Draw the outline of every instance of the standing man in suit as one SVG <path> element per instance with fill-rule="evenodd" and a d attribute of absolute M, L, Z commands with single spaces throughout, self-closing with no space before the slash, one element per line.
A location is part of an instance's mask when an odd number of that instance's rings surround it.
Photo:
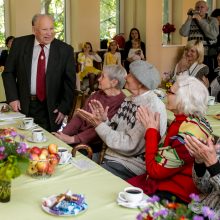
<path fill-rule="evenodd" d="M 54 20 L 50 15 L 38 14 L 32 18 L 32 27 L 33 35 L 29 35 L 15 38 L 6 63 L 5 69 L 2 75 L 6 94 L 7 101 L 14 111 L 20 111 L 26 115 L 34 118 L 34 121 L 42 127 L 49 131 L 57 131 L 61 125 L 65 115 L 71 110 L 73 98 L 73 93 L 75 86 L 75 68 L 74 63 L 73 48 L 69 45 L 54 38 Z"/>

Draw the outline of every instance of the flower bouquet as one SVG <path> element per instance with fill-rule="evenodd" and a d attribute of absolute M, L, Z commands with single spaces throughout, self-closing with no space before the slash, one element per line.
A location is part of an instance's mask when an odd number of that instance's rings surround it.
<path fill-rule="evenodd" d="M 187 206 L 183 204 L 176 203 L 174 198 L 173 202 L 162 201 L 160 205 L 159 201 L 159 197 L 155 196 L 153 196 L 147 200 L 148 204 L 147 208 L 142 208 L 136 219 L 139 220 L 204 220 L 205 218 L 211 219 L 209 220 L 215 219 L 215 212 L 213 211 L 208 207 L 203 207 L 202 210 L 202 214 L 200 215 L 193 213 L 191 209 Z M 192 203 L 200 201 L 199 200 L 199 196 L 191 193 L 190 198 L 192 199 Z"/>
<path fill-rule="evenodd" d="M 29 162 L 29 158 L 26 143 L 23 142 L 24 138 L 23 136 L 16 133 L 15 129 L 11 128 L 6 128 L 4 129 L 0 129 L 0 202 L 8 202 L 10 199 L 11 180 L 14 178 L 18 177 L 21 173 L 25 173 Z M 19 139 L 19 142 L 16 140 Z"/>
<path fill-rule="evenodd" d="M 163 25 L 162 29 L 163 33 L 168 35 L 167 40 L 168 45 L 170 42 L 170 33 L 175 31 L 176 29 L 173 24 L 167 23 L 164 25 Z"/>

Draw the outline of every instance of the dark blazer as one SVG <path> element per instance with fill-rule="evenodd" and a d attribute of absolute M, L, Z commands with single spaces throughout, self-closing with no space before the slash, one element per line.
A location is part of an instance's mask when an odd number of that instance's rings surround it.
<path fill-rule="evenodd" d="M 50 49 L 46 73 L 46 88 L 47 104 L 49 115 L 51 127 L 52 131 L 56 130 L 57 126 L 54 122 L 55 120 L 55 116 L 53 112 L 56 108 L 64 114 L 68 114 L 71 109 L 72 105 L 73 97 L 73 93 L 75 88 L 76 80 L 74 61 L 73 48 L 69 45 L 59 40 L 55 39 L 50 43 Z M 35 37 L 34 35 L 22 36 L 24 37 L 15 38 L 8 57 L 6 63 L 4 71 L 2 75 L 6 94 L 7 102 L 10 102 L 16 100 L 20 100 L 21 106 L 21 112 L 28 116 L 29 111 L 30 97 L 31 73 L 31 69 L 32 57 Z"/>
<path fill-rule="evenodd" d="M 9 50 L 2 50 L 0 57 L 0 66 L 5 66 L 6 60 L 8 56 Z"/>

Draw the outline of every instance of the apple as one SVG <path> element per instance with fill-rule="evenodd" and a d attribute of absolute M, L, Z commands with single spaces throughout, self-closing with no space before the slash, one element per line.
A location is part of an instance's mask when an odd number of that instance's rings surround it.
<path fill-rule="evenodd" d="M 49 152 L 47 148 L 41 148 L 41 154 L 45 154 L 47 157 L 49 154 Z"/>
<path fill-rule="evenodd" d="M 50 164 L 49 164 L 47 172 L 47 174 L 52 175 L 54 173 L 55 167 L 56 166 L 54 166 Z"/>
<path fill-rule="evenodd" d="M 36 166 L 34 165 L 36 164 L 30 163 L 28 167 L 28 171 L 27 169 L 28 174 L 32 175 L 38 172 L 38 170 Z"/>
<path fill-rule="evenodd" d="M 55 144 L 49 144 L 48 149 L 48 150 L 50 154 L 54 154 L 58 153 L 58 146 Z"/>
<path fill-rule="evenodd" d="M 60 158 L 58 154 L 50 154 L 49 157 L 50 164 L 55 166 L 56 165 L 60 162 L 59 161 Z"/>
<path fill-rule="evenodd" d="M 42 152 L 39 156 L 39 160 L 43 161 L 41 160 L 46 161 L 47 157 L 47 155 L 46 154 L 42 154 Z"/>
<path fill-rule="evenodd" d="M 31 161 L 29 161 L 33 164 L 36 164 L 39 160 L 39 156 L 37 154 L 33 153 L 31 153 L 30 156 Z"/>
<path fill-rule="evenodd" d="M 49 165 L 48 161 L 39 161 L 36 166 L 38 171 L 38 172 L 42 173 L 46 173 L 48 169 Z"/>
<path fill-rule="evenodd" d="M 31 148 L 30 153 L 34 153 L 38 155 L 42 154 L 41 153 L 41 149 L 39 147 L 35 146 Z"/>

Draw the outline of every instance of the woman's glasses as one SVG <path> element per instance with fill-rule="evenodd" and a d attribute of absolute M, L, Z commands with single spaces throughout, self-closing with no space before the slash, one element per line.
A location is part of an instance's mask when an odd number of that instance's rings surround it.
<path fill-rule="evenodd" d="M 170 90 L 172 89 L 168 88 L 166 91 L 166 95 L 167 94 L 175 95 L 175 93 Z"/>

